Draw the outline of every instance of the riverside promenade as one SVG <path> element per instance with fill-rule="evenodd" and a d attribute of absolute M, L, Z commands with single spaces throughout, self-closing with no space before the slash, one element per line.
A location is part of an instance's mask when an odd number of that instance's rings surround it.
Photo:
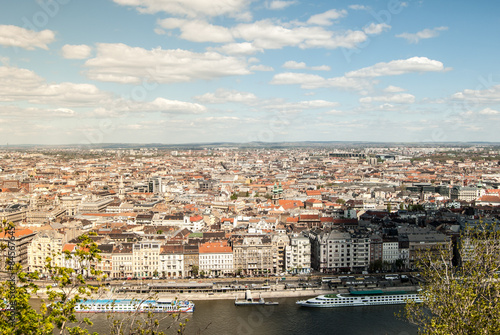
<path fill-rule="evenodd" d="M 110 290 L 111 295 L 115 298 L 143 298 L 152 296 L 160 298 L 177 298 L 183 300 L 233 300 L 237 297 L 241 299 L 244 295 L 246 290 L 250 290 L 255 297 L 259 295 L 263 298 L 268 299 L 302 297 L 308 297 L 326 294 L 349 293 L 349 289 L 362 290 L 366 290 L 381 289 L 386 292 L 403 290 L 408 291 L 416 291 L 420 287 L 417 285 L 396 285 L 388 287 L 379 287 L 374 285 L 370 285 L 362 287 L 354 287 L 347 285 L 341 285 L 335 288 L 331 288 L 326 285 L 322 285 L 314 287 L 301 287 L 291 286 L 282 283 L 274 285 L 266 286 L 267 287 L 246 285 L 235 291 L 221 291 L 215 288 L 213 291 L 203 292 L 182 291 L 176 292 L 144 292 L 140 293 L 132 292 L 125 292 L 118 290 Z"/>
<path fill-rule="evenodd" d="M 121 299 L 174 298 L 185 300 L 233 300 L 237 297 L 241 299 L 247 290 L 251 291 L 254 296 L 260 296 L 265 299 L 292 298 L 310 297 L 325 294 L 347 293 L 351 290 L 367 290 L 380 289 L 384 291 L 416 291 L 419 287 L 415 281 L 406 282 L 396 281 L 384 281 L 379 275 L 379 278 L 369 277 L 362 278 L 348 277 L 336 280 L 334 285 L 323 282 L 318 278 L 308 279 L 296 277 L 282 279 L 260 278 L 243 278 L 235 280 L 230 278 L 220 279 L 206 279 L 158 280 L 132 280 L 99 282 L 94 284 L 100 286 L 99 291 L 91 298 Z M 45 295 L 44 290 L 44 284 L 38 294 L 42 299 Z"/>
<path fill-rule="evenodd" d="M 113 297 L 117 299 L 126 298 L 144 298 L 148 296 L 153 296 L 160 298 L 177 298 L 181 300 L 233 300 L 237 297 L 241 299 L 245 294 L 241 292 L 208 293 L 202 292 L 180 293 L 161 292 L 159 293 L 121 293 L 113 294 Z M 308 297 L 323 294 L 331 294 L 336 292 L 329 289 L 322 289 L 300 290 L 289 289 L 287 290 L 283 289 L 267 291 L 253 291 L 250 289 L 255 296 L 259 295 L 263 298 L 267 299 L 276 298 L 305 297 Z"/>

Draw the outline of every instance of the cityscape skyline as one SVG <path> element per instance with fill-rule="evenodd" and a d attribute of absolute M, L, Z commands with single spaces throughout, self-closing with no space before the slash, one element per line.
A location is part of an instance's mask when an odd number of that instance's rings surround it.
<path fill-rule="evenodd" d="M 436 3 L 428 1 L 327 2 L 222 0 L 207 2 L 199 0 L 124 0 L 79 2 L 66 0 L 40 0 L 3 3 L 0 18 L 0 128 L 5 135 L 0 144 L 50 144 L 154 143 L 269 142 L 334 141 L 439 143 L 448 142 L 499 141 L 495 127 L 500 118 L 500 76 L 495 66 L 497 46 L 494 34 L 500 26 L 494 15 L 497 4 L 470 2 Z"/>

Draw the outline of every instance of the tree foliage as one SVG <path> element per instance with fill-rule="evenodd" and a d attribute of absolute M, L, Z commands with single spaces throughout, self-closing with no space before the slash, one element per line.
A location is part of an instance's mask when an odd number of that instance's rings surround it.
<path fill-rule="evenodd" d="M 475 227 L 466 227 L 460 235 L 454 248 L 442 248 L 437 251 L 422 251 L 417 262 L 423 283 L 422 288 L 423 304 L 409 302 L 405 308 L 405 315 L 409 321 L 419 326 L 420 334 L 500 334 L 500 282 L 497 274 L 500 269 L 500 227 L 495 224 L 481 224 Z"/>
<path fill-rule="evenodd" d="M 102 282 L 105 278 L 102 273 L 94 268 L 95 264 L 101 260 L 100 251 L 97 245 L 87 233 L 79 237 L 79 242 L 74 251 L 63 251 L 61 255 L 55 253 L 46 259 L 44 269 L 49 278 L 49 283 L 43 287 L 38 281 L 41 275 L 37 272 L 29 273 L 23 270 L 21 264 L 7 261 L 6 271 L 10 273 L 15 281 L 7 280 L 0 282 L 0 335 L 24 335 L 28 334 L 41 335 L 65 334 L 70 335 L 98 334 L 87 329 L 93 325 L 90 317 L 76 317 L 75 308 L 79 301 L 98 298 L 108 292 Z M 109 328 L 106 333 L 124 335 L 158 335 L 165 334 L 161 329 L 167 329 L 176 325 L 179 334 L 183 334 L 188 320 L 181 317 L 180 313 L 158 317 L 152 313 L 141 313 L 136 311 L 117 317 L 112 314 L 108 314 Z M 40 308 L 36 309 L 32 305 L 32 299 L 42 297 Z M 12 223 L 3 222 L 5 232 L 14 227 Z M 61 265 L 54 262 L 56 258 L 63 261 Z M 5 244 L 0 246 L 3 250 L 8 247 Z M 169 323 L 164 322 L 166 318 L 171 318 Z"/>
<path fill-rule="evenodd" d="M 15 275 L 16 283 L 9 281 L 4 281 L 0 285 L 1 308 L 6 310 L 0 313 L 0 334 L 76 334 L 90 334 L 85 327 L 93 324 L 88 318 L 79 319 L 75 316 L 74 309 L 79 300 L 90 297 L 97 292 L 99 286 L 86 283 L 86 275 L 96 276 L 100 281 L 100 273 L 89 265 L 100 260 L 98 245 L 87 235 L 81 235 L 78 246 L 73 254 L 68 251 L 63 253 L 63 259 L 68 261 L 71 257 L 75 266 L 71 268 L 55 265 L 51 256 L 45 260 L 45 268 L 52 282 L 43 289 L 34 281 L 41 278 L 38 272 L 28 273 L 24 271 L 19 263 L 7 266 L 6 270 Z M 30 304 L 30 300 L 39 294 L 45 296 L 38 311 Z"/>

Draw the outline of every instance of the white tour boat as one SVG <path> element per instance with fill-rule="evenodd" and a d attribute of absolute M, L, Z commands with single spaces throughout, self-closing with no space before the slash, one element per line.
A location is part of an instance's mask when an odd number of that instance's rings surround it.
<path fill-rule="evenodd" d="M 101 299 L 97 300 L 81 300 L 75 307 L 75 312 L 87 312 L 92 313 L 109 312 L 113 313 L 118 312 L 142 312 L 165 313 L 194 312 L 194 303 L 190 301 L 174 300 L 165 299 L 151 300 L 127 299 L 114 300 L 112 299 Z"/>
<path fill-rule="evenodd" d="M 352 291 L 346 294 L 334 294 L 322 295 L 306 300 L 296 302 L 296 304 L 306 307 L 336 307 L 359 306 L 383 305 L 404 304 L 411 300 L 417 303 L 423 302 L 419 292 L 409 292 L 403 291 L 385 292 L 381 290 L 372 290 L 370 291 Z"/>

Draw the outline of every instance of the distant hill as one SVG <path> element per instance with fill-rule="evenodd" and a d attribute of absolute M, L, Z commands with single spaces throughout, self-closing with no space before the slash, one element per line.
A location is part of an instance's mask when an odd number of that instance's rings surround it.
<path fill-rule="evenodd" d="M 237 148 L 241 149 L 246 148 L 309 148 L 313 147 L 322 148 L 347 148 L 380 147 L 400 147 L 404 146 L 409 147 L 468 147 L 477 145 L 494 147 L 500 146 L 500 142 L 444 142 L 438 143 L 420 142 L 377 142 L 355 141 L 298 141 L 294 142 L 249 142 L 245 143 L 231 142 L 215 142 L 174 144 L 154 143 L 104 143 L 85 145 L 78 144 L 56 145 L 25 144 L 19 145 L 0 145 L 0 149 L 6 150 L 51 149 L 135 149 L 146 148 L 194 150 L 200 150 L 206 148 Z"/>

